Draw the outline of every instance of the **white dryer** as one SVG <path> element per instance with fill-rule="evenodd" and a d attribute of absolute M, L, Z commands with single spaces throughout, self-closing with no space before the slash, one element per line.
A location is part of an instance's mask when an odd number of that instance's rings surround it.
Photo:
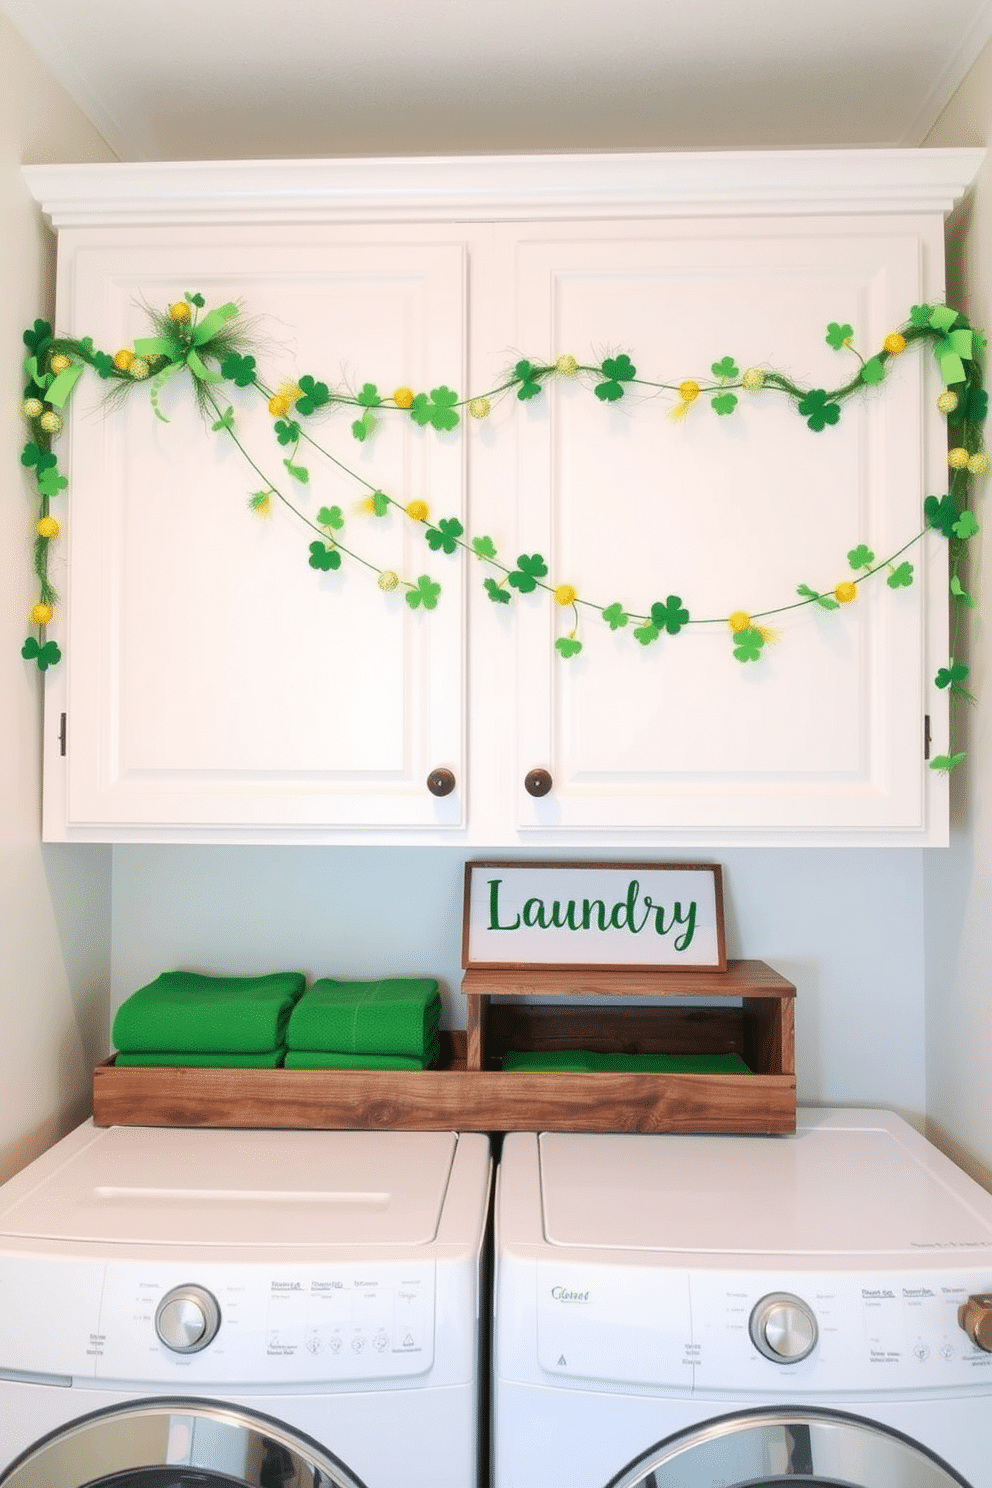
<path fill-rule="evenodd" d="M 497 1181 L 493 1386 L 494 1488 L 817 1488 L 992 1488 L 992 1197 L 897 1117 L 885 1112 L 801 1111 L 795 1137 L 517 1134 L 506 1137 Z"/>
<path fill-rule="evenodd" d="M 114 1127 L 100 1130 L 87 1123 L 0 1189 L 0 1483 L 5 1488 L 80 1488 L 81 1484 L 150 1488 L 185 1488 L 205 1483 L 270 1488 L 475 1488 L 481 1476 L 480 1396 L 484 1254 L 491 1176 L 490 1144 L 483 1136 L 448 1133 L 191 1130 Z"/>

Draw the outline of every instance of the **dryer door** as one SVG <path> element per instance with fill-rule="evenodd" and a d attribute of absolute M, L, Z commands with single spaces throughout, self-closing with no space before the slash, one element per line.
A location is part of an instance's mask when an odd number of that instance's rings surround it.
<path fill-rule="evenodd" d="M 272 1419 L 221 1403 L 161 1400 L 108 1409 L 74 1421 L 42 1440 L 0 1474 L 0 1488 L 147 1488 L 319 1488 L 364 1488 L 362 1482 L 321 1446 Z"/>
<path fill-rule="evenodd" d="M 965 1479 L 918 1444 L 877 1424 L 857 1417 L 831 1411 L 779 1410 L 749 1412 L 717 1418 L 658 1444 L 613 1478 L 606 1488 L 684 1488 L 684 1484 L 721 1484 L 728 1488 L 783 1488 L 791 1483 L 806 1488 L 973 1488 Z"/>

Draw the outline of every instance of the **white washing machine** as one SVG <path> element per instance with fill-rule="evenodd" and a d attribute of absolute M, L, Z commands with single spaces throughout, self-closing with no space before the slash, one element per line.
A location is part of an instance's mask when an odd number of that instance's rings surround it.
<path fill-rule="evenodd" d="M 480 1381 L 484 1376 L 484 1257 L 491 1175 L 488 1138 L 450 1133 L 188 1130 L 87 1126 L 79 1128 L 0 1189 L 0 1483 L 5 1488 L 112 1488 L 191 1488 L 199 1484 L 289 1488 L 476 1488 L 481 1476 Z"/>
<path fill-rule="evenodd" d="M 517 1134 L 506 1137 L 497 1181 L 493 1393 L 494 1488 L 815 1488 L 992 1488 L 992 1198 L 897 1117 L 885 1112 L 801 1111 L 795 1137 Z"/>

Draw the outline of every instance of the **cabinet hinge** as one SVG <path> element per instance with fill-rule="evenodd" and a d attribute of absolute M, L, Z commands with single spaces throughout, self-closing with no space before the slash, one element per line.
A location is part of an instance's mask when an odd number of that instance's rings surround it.
<path fill-rule="evenodd" d="M 931 750 L 931 734 L 930 715 L 925 715 L 924 720 L 924 759 L 929 761 Z"/>
<path fill-rule="evenodd" d="M 61 712 L 60 718 L 59 735 L 60 756 L 66 756 L 67 750 L 67 716 L 65 712 Z"/>

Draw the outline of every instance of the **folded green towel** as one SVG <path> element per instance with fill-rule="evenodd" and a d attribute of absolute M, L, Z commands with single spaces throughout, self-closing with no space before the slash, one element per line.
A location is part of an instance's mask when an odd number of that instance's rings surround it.
<path fill-rule="evenodd" d="M 116 1048 L 124 1052 L 266 1053 L 283 1044 L 287 1022 L 294 1004 L 304 991 L 305 979 L 301 973 L 282 973 L 253 977 L 224 977 L 179 971 L 163 973 L 153 982 L 133 993 L 119 1008 L 114 1020 L 112 1036 Z"/>
<path fill-rule="evenodd" d="M 735 1053 L 719 1054 L 650 1054 L 602 1053 L 580 1050 L 554 1051 L 508 1051 L 503 1058 L 503 1071 L 625 1073 L 748 1074 L 752 1072 L 743 1059 Z"/>
<path fill-rule="evenodd" d="M 157 1051 L 118 1053 L 115 1060 L 116 1066 L 232 1068 L 274 1068 L 281 1065 L 285 1050 L 281 1047 L 261 1053 Z"/>
<path fill-rule="evenodd" d="M 352 1054 L 329 1051 L 299 1050 L 286 1050 L 284 1066 L 288 1069 L 363 1070 L 421 1070 L 430 1068 L 437 1064 L 437 1054 L 422 1059 L 412 1056 L 380 1054 Z"/>
<path fill-rule="evenodd" d="M 327 978 L 316 981 L 294 1007 L 285 1033 L 288 1049 L 355 1054 L 402 1055 L 425 1061 L 437 1039 L 441 1012 L 441 1000 L 436 980 L 424 978 L 398 978 L 369 981 L 338 981 Z"/>

